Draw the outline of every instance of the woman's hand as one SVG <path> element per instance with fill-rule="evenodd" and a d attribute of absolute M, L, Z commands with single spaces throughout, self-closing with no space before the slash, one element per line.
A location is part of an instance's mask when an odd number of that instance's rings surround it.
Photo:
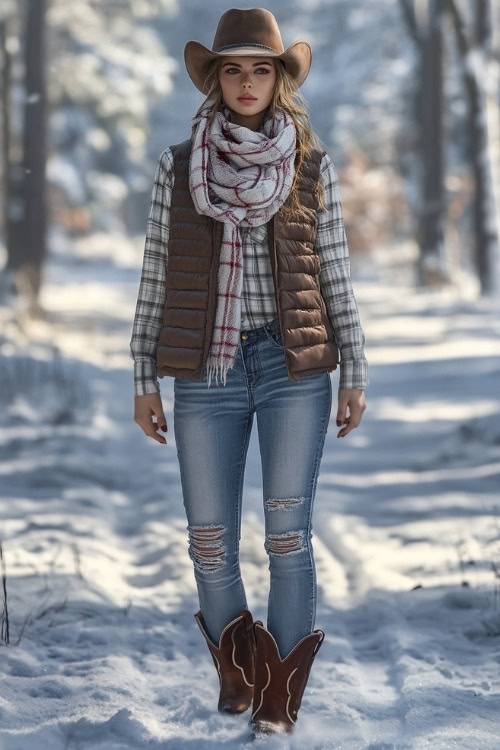
<path fill-rule="evenodd" d="M 338 426 L 345 424 L 348 426 L 342 428 L 336 437 L 345 437 L 350 431 L 358 426 L 361 420 L 363 413 L 366 408 L 364 393 L 364 389 L 358 388 L 353 389 L 340 389 L 338 399 L 338 408 L 336 422 Z M 348 406 L 349 408 L 349 418 L 346 418 L 346 412 Z"/>
<path fill-rule="evenodd" d="M 134 397 L 135 407 L 134 420 L 143 430 L 145 434 L 158 442 L 166 444 L 167 440 L 156 431 L 160 428 L 165 432 L 169 429 L 164 415 L 160 393 L 151 393 L 153 394 L 137 395 Z M 156 422 L 152 421 L 154 416 L 156 417 Z"/>

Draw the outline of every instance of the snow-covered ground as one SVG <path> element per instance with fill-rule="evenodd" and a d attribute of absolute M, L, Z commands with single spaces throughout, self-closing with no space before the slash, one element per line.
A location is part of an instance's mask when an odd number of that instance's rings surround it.
<path fill-rule="evenodd" d="M 218 678 L 193 616 L 198 604 L 187 539 L 173 429 L 173 379 L 162 379 L 162 395 L 169 428 L 166 447 L 146 438 L 133 419 L 132 366 L 128 346 L 139 280 L 140 241 L 128 245 L 119 237 L 103 248 L 100 238 L 92 238 L 70 257 L 61 245 L 48 266 L 42 300 L 50 313 L 50 323 L 31 324 L 29 349 L 36 362 L 23 358 L 8 340 L 29 344 L 3 310 L 4 334 L 1 359 L 0 530 L 6 575 L 11 643 L 0 650 L 0 749 L 9 750 L 236 749 L 246 747 L 357 750 L 499 750 L 500 740 L 500 308 L 444 293 L 418 292 L 380 266 L 353 262 L 353 281 L 366 338 L 371 380 L 362 424 L 344 440 L 337 440 L 334 402 L 314 507 L 314 544 L 319 590 L 316 626 L 326 631 L 325 641 L 314 664 L 293 736 L 249 743 L 248 713 L 230 717 L 217 713 Z M 250 610 L 265 622 L 268 585 L 257 430 L 253 430 L 246 469 L 241 563 Z M 331 374 L 336 392 L 338 372 Z"/>

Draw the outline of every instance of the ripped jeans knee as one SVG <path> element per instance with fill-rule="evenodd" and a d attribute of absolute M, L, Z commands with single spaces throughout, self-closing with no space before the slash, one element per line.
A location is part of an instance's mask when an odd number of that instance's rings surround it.
<path fill-rule="evenodd" d="M 295 509 L 299 505 L 303 504 L 305 499 L 302 495 L 301 497 L 283 498 L 267 498 L 264 503 L 264 507 L 266 511 L 270 511 L 281 510 L 290 511 Z"/>
<path fill-rule="evenodd" d="M 217 571 L 224 567 L 226 554 L 226 546 L 222 540 L 222 536 L 225 529 L 224 525 L 216 524 L 208 525 L 188 525 L 189 539 L 189 555 L 196 569 L 204 573 L 209 573 Z"/>
<path fill-rule="evenodd" d="M 268 554 L 279 555 L 291 555 L 300 553 L 306 548 L 305 541 L 305 532 L 302 528 L 296 531 L 290 531 L 279 534 L 267 533 L 264 546 Z"/>

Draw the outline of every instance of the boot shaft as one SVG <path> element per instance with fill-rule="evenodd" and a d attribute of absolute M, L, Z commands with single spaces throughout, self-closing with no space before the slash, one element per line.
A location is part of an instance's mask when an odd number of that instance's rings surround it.
<path fill-rule="evenodd" d="M 248 610 L 244 609 L 230 622 L 225 627 L 220 636 L 218 646 L 214 643 L 210 637 L 200 609 L 194 616 L 205 639 L 219 674 L 241 670 L 243 680 L 250 686 L 254 686 L 255 676 L 255 656 L 256 646 L 252 615 Z"/>
<path fill-rule="evenodd" d="M 287 655 L 285 659 L 281 659 L 276 641 L 272 635 L 263 625 L 261 621 L 255 621 L 254 626 L 256 645 L 256 669 L 254 697 L 250 722 L 261 729 L 276 727 L 282 730 L 291 731 L 296 721 L 313 661 L 324 639 L 324 631 L 316 630 L 301 639 Z"/>
<path fill-rule="evenodd" d="M 252 702 L 254 690 L 255 674 L 255 653 L 256 649 L 252 615 L 248 610 L 244 609 L 230 622 L 225 627 L 221 634 L 217 645 L 213 642 L 208 633 L 204 619 L 200 609 L 194 616 L 205 639 L 218 674 L 220 689 L 218 704 L 218 710 L 231 713 L 240 713 L 248 709 Z"/>

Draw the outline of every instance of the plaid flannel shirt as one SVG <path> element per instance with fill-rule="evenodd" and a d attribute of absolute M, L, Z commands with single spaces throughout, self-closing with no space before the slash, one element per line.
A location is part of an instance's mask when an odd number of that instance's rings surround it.
<path fill-rule="evenodd" d="M 326 211 L 318 211 L 318 222 L 315 249 L 320 258 L 320 279 L 321 291 L 341 354 L 339 388 L 366 388 L 369 383 L 367 359 L 364 354 L 365 337 L 360 322 L 358 310 L 350 279 L 350 259 L 342 212 L 338 175 L 329 155 L 325 153 L 321 163 L 320 178 L 325 188 Z M 134 391 L 137 396 L 161 391 L 156 373 L 156 350 L 162 324 L 165 303 L 170 200 L 174 181 L 173 153 L 167 147 L 160 156 L 155 173 L 148 218 L 142 269 L 130 344 L 130 355 L 134 362 Z M 263 326 L 278 317 L 267 240 L 267 225 L 255 227 L 241 227 L 244 272 L 241 305 L 241 329 L 249 329 Z"/>

